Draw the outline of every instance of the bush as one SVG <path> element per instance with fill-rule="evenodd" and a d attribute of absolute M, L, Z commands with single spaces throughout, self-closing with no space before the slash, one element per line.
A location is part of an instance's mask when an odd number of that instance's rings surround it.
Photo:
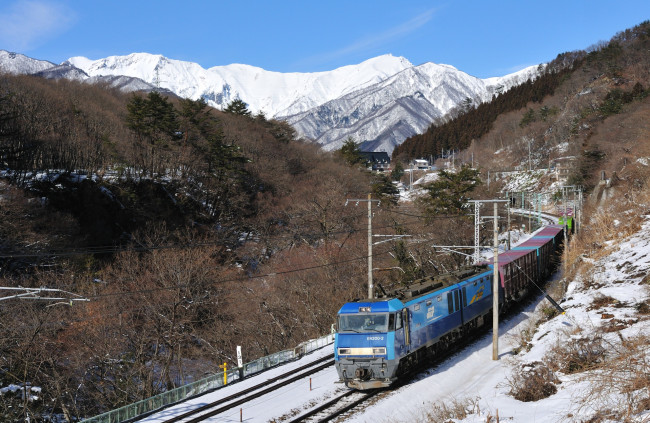
<path fill-rule="evenodd" d="M 547 355 L 546 360 L 554 371 L 561 371 L 565 373 L 570 374 L 581 372 L 595 368 L 600 363 L 604 360 L 606 354 L 606 350 L 603 339 L 600 335 L 594 335 L 596 336 L 569 340 L 570 342 L 565 341 L 557 344 Z"/>
<path fill-rule="evenodd" d="M 523 365 L 520 370 L 513 373 L 507 380 L 510 390 L 509 394 L 519 401 L 528 402 L 537 401 L 549 397 L 557 392 L 557 388 L 555 384 L 559 382 L 553 371 L 540 361 Z"/>

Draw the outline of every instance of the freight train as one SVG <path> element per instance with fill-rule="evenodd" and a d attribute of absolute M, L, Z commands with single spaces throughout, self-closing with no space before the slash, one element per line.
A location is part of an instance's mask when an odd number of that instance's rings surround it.
<path fill-rule="evenodd" d="M 450 273 L 418 280 L 408 286 L 377 298 L 356 301 L 344 304 L 338 313 L 334 347 L 336 368 L 340 379 L 346 386 L 360 390 L 387 387 L 423 360 L 445 350 L 451 344 L 491 320 L 493 299 L 492 290 L 494 266 L 491 260 L 472 267 Z M 564 237 L 564 225 L 549 225 L 536 232 L 533 236 L 518 246 L 499 254 L 498 259 L 499 298 L 500 312 L 521 299 L 533 286 L 547 280 L 557 263 L 557 256 Z"/>

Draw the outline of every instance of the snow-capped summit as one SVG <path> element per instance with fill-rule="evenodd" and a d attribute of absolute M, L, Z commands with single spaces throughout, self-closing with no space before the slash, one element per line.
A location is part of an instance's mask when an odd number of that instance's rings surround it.
<path fill-rule="evenodd" d="M 47 61 L 34 59 L 18 53 L 10 52 L 4 50 L 0 50 L 0 73 L 21 74 L 30 74 L 42 71 L 55 66 L 54 63 Z"/>
<path fill-rule="evenodd" d="M 339 148 L 344 140 L 350 137 L 361 143 L 364 151 L 392 150 L 407 138 L 421 131 L 469 99 L 473 105 L 490 100 L 495 93 L 500 93 L 537 75 L 539 70 L 534 66 L 504 77 L 481 79 L 469 75 L 450 65 L 430 63 L 414 66 L 406 59 L 388 54 L 369 59 L 359 64 L 344 66 L 330 71 L 309 73 L 280 73 L 245 64 L 233 64 L 205 69 L 196 63 L 170 59 L 159 54 L 137 53 L 94 60 L 83 57 L 73 57 L 57 66 L 50 62 L 34 60 L 21 55 L 0 51 L 0 71 L 40 75 L 49 78 L 65 78 L 85 81 L 89 83 L 104 82 L 125 91 L 158 89 L 195 100 L 201 98 L 214 107 L 222 109 L 237 98 L 243 100 L 253 114 L 262 112 L 269 118 L 284 119 L 295 126 L 300 135 L 319 143 L 327 150 Z"/>
<path fill-rule="evenodd" d="M 535 76 L 534 72 L 529 69 L 507 76 L 483 80 L 469 75 L 449 65 L 428 63 L 408 68 L 376 84 L 360 89 L 305 112 L 283 117 L 295 127 L 297 131 L 307 137 L 315 140 L 327 150 L 334 150 L 340 148 L 345 140 L 350 136 L 363 143 L 362 151 L 384 151 L 391 152 L 408 137 L 423 131 L 433 122 L 442 118 L 451 111 L 469 99 L 473 106 L 490 100 L 495 92 L 503 92 L 518 84 L 527 80 L 524 76 Z"/>
<path fill-rule="evenodd" d="M 210 104 L 218 108 L 223 108 L 233 100 L 239 98 L 246 102 L 253 113 L 264 112 L 267 116 L 286 115 L 307 110 L 352 91 L 378 82 L 413 65 L 406 59 L 389 55 L 380 56 L 356 65 L 345 66 L 331 71 L 314 73 L 284 73 L 268 71 L 261 68 L 243 64 L 233 64 L 225 66 L 217 66 L 206 69 L 195 63 L 169 59 L 163 56 L 144 53 L 135 53 L 125 56 L 113 56 L 93 61 L 82 57 L 69 58 L 68 63 L 83 70 L 90 76 L 123 75 L 139 78 L 149 83 L 169 90 L 182 97 L 194 99 L 203 98 Z"/>

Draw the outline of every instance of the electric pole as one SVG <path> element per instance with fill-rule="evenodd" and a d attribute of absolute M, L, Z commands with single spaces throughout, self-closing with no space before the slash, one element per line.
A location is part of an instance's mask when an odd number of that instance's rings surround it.
<path fill-rule="evenodd" d="M 509 205 L 510 199 L 505 200 L 471 200 L 476 204 L 475 220 L 478 220 L 478 211 L 479 203 L 493 203 L 494 210 L 493 213 L 493 230 L 494 234 L 493 251 L 493 284 L 492 288 L 493 304 L 493 349 L 492 360 L 498 360 L 498 336 L 499 314 L 499 271 L 498 256 L 499 252 L 498 231 L 498 203 L 507 203 L 509 215 Z M 483 217 L 487 218 L 490 216 L 485 216 Z"/>
<path fill-rule="evenodd" d="M 494 202 L 494 260 L 493 264 L 494 268 L 493 273 L 493 288 L 492 292 L 493 298 L 493 341 L 492 360 L 498 360 L 498 334 L 499 318 L 498 320 L 499 312 L 499 292 L 498 288 L 499 284 L 498 271 L 498 225 L 497 221 L 498 219 L 497 202 Z"/>
<path fill-rule="evenodd" d="M 372 272 L 373 267 L 372 262 L 372 202 L 380 203 L 380 200 L 372 200 L 372 193 L 369 193 L 367 199 L 347 199 L 345 205 L 346 205 L 351 201 L 355 201 L 357 205 L 361 202 L 366 201 L 368 202 L 368 242 L 367 240 L 368 248 L 368 253 L 367 257 L 368 265 L 368 298 L 370 299 L 374 298 L 374 288 Z"/>

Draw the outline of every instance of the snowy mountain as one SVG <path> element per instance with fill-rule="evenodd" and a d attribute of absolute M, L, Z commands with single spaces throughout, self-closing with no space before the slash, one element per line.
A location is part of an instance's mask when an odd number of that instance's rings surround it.
<path fill-rule="evenodd" d="M 161 89 L 185 98 L 196 99 L 203 98 L 211 106 L 222 109 L 235 99 L 242 99 L 254 114 L 261 112 L 268 118 L 283 119 L 294 125 L 299 134 L 318 143 L 326 150 L 338 149 L 349 136 L 362 143 L 363 151 L 391 151 L 408 137 L 420 132 L 468 100 L 475 104 L 489 100 L 494 93 L 501 92 L 536 75 L 538 67 L 532 67 L 508 76 L 485 79 L 475 78 L 451 66 L 430 63 L 414 66 L 405 58 L 386 55 L 373 58 L 356 65 L 346 66 L 325 72 L 309 73 L 278 73 L 243 64 L 234 64 L 206 69 L 195 63 L 170 59 L 160 55 L 141 53 L 91 60 L 84 57 L 72 57 L 58 66 L 49 62 L 34 60 L 18 54 L 0 51 L 0 69 L 13 73 L 35 74 L 48 78 L 64 78 L 104 84 L 126 91 Z"/>
<path fill-rule="evenodd" d="M 15 74 L 32 74 L 56 66 L 54 63 L 48 61 L 33 59 L 18 53 L 10 52 L 4 50 L 0 50 L 0 72 Z"/>
<path fill-rule="evenodd" d="M 412 67 L 369 87 L 360 89 L 305 112 L 290 116 L 281 117 L 293 125 L 298 132 L 322 145 L 325 150 L 337 150 L 349 136 L 363 142 L 361 150 L 366 151 L 391 151 L 408 137 L 423 131 L 433 122 L 437 121 L 469 99 L 473 105 L 490 100 L 495 93 L 505 91 L 537 74 L 537 67 L 532 67 L 511 75 L 483 80 L 469 75 L 451 66 L 431 63 L 426 63 L 419 66 Z"/>
<path fill-rule="evenodd" d="M 121 75 L 135 77 L 168 89 L 181 97 L 194 99 L 203 98 L 211 105 L 221 109 L 225 107 L 233 100 L 239 98 L 246 102 L 253 113 L 261 111 L 270 117 L 293 114 L 305 111 L 347 93 L 381 81 L 394 74 L 412 66 L 406 59 L 387 55 L 370 59 L 358 65 L 346 66 L 328 72 L 308 73 L 283 73 L 267 71 L 263 69 L 243 64 L 234 64 L 206 69 L 195 63 L 173 60 L 160 55 L 153 55 L 145 53 L 135 53 L 127 56 L 114 56 L 94 61 L 80 57 L 71 58 L 66 63 L 83 70 L 90 76 Z"/>

